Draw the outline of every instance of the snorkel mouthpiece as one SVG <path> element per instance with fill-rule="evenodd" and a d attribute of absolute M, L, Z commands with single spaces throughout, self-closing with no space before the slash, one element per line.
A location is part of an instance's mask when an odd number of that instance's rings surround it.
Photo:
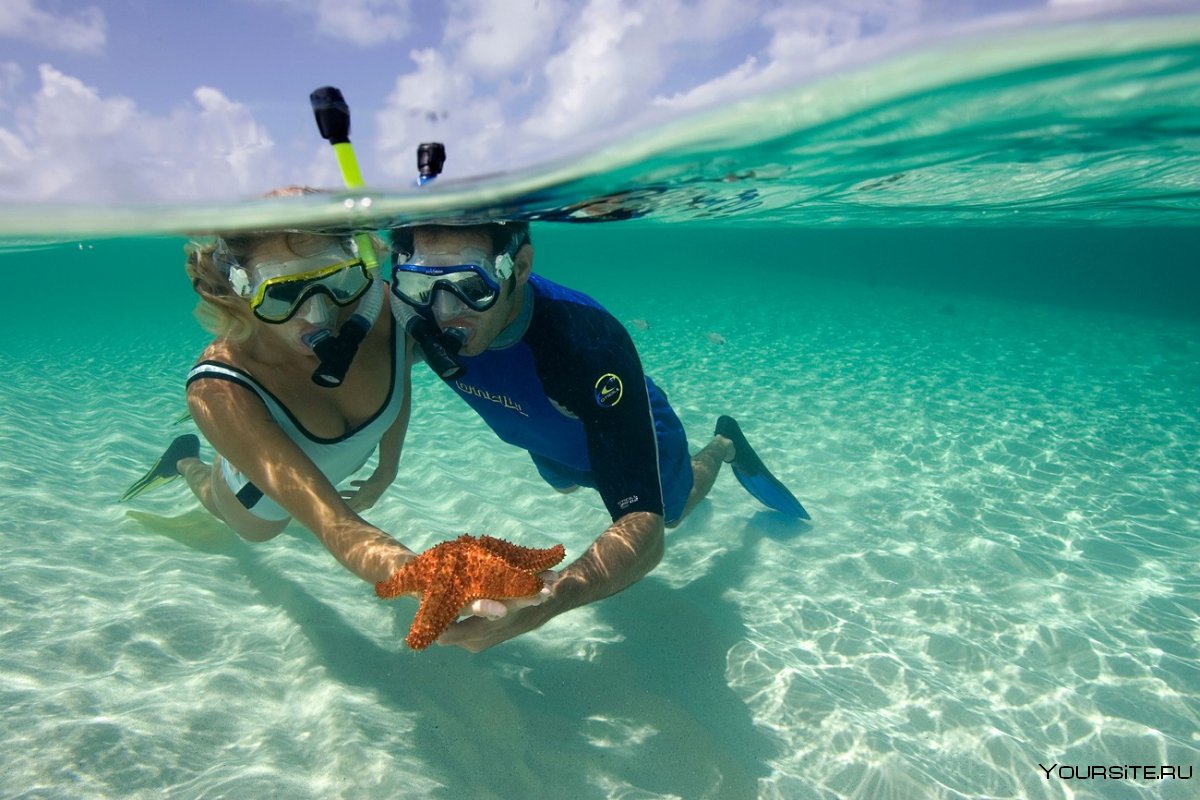
<path fill-rule="evenodd" d="M 323 329 L 305 338 L 304 340 L 321 362 L 312 375 L 313 382 L 324 388 L 335 388 L 341 385 L 360 344 L 366 333 L 365 329 L 348 321 L 343 327 L 341 335 L 335 337 L 328 331 Z"/>
<path fill-rule="evenodd" d="M 435 373 L 444 380 L 457 380 L 467 371 L 455 358 L 465 341 L 465 336 L 456 335 L 465 333 L 458 329 L 453 329 L 455 333 L 442 332 L 435 323 L 423 316 L 393 293 L 391 293 L 391 307 L 394 318 L 401 324 L 408 335 L 414 339 L 424 354 L 426 362 Z"/>
<path fill-rule="evenodd" d="M 342 325 L 339 335 L 335 336 L 327 329 L 320 329 L 303 337 L 302 341 L 314 352 L 320 363 L 311 376 L 314 383 L 324 388 L 336 388 L 341 385 L 361 343 L 374 324 L 382 307 L 382 286 L 376 280 L 363 298 L 357 311 Z"/>

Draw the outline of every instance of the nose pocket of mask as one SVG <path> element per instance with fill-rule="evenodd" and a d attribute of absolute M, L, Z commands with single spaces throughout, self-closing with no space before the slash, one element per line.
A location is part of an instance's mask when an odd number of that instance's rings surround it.
<path fill-rule="evenodd" d="M 313 294 L 302 301 L 299 307 L 297 316 L 310 324 L 320 326 L 326 324 L 335 317 L 335 305 L 325 293 L 319 292 Z"/>

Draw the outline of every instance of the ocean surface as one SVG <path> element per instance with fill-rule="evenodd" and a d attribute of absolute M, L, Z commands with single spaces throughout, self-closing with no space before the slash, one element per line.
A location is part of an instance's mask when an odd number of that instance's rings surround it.
<path fill-rule="evenodd" d="M 4 798 L 991 798 L 1192 798 L 1200 795 L 1200 19 L 1187 16 L 1002 35 L 914 53 L 642 135 L 566 165 L 480 181 L 335 199 L 184 208 L 5 209 L 0 274 L 7 286 L 0 326 L 0 794 Z M 218 219 L 300 226 L 437 217 L 453 213 L 534 218 L 535 271 L 590 293 L 628 325 L 647 371 L 668 393 L 698 450 L 721 413 L 733 413 L 768 466 L 792 487 L 814 518 L 800 524 L 761 507 L 724 471 L 707 500 L 669 537 L 662 565 L 632 588 L 479 655 L 440 646 L 415 654 L 402 643 L 416 603 L 381 603 L 297 525 L 269 543 L 245 543 L 204 513 L 180 481 L 121 505 L 119 495 L 183 431 L 183 377 L 208 339 L 190 315 L 195 301 L 181 264 L 186 234 Z M 397 482 L 366 517 L 417 550 L 469 530 L 580 555 L 609 521 L 595 493 L 560 496 L 542 483 L 526 455 L 505 446 L 425 368 L 416 369 L 413 418 Z"/>

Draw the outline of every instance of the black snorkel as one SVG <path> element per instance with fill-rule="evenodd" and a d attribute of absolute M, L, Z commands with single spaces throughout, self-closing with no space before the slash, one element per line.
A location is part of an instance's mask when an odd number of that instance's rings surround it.
<path fill-rule="evenodd" d="M 417 185 L 422 186 L 434 180 L 442 171 L 446 158 L 446 152 L 443 144 L 438 142 L 420 143 L 417 151 L 418 173 Z"/>
<path fill-rule="evenodd" d="M 362 299 L 358 310 L 341 326 L 339 335 L 335 336 L 330 331 L 323 329 L 304 337 L 304 341 L 313 351 L 320 361 L 312 376 L 313 382 L 325 388 L 335 388 L 341 385 L 361 343 L 377 318 L 382 305 L 382 291 L 373 287 Z"/>
<path fill-rule="evenodd" d="M 413 338 L 421 349 L 430 368 L 443 380 L 456 380 L 466 373 L 466 368 L 455 358 L 465 341 L 454 334 L 442 331 L 434 322 L 419 313 L 392 293 L 391 304 L 394 317 L 404 328 L 407 334 Z"/>
<path fill-rule="evenodd" d="M 310 99 L 320 134 L 333 146 L 346 188 L 355 189 L 365 186 L 349 139 L 350 125 L 349 109 L 340 90 L 327 86 L 311 92 Z M 466 371 L 455 358 L 463 342 L 458 337 L 444 333 L 432 322 L 392 295 L 390 304 L 396 320 L 421 348 L 430 367 L 443 379 L 454 380 Z M 373 320 L 364 326 L 354 324 L 357 314 L 342 326 L 341 336 L 335 337 L 324 331 L 317 334 L 310 345 L 322 363 L 312 377 L 321 386 L 338 386 Z M 445 160 L 445 149 L 440 143 L 421 144 L 418 157 L 421 185 L 433 180 L 440 172 Z M 361 232 L 354 235 L 361 256 L 369 269 L 379 266 L 369 236 Z"/>
<path fill-rule="evenodd" d="M 394 294 L 392 298 L 393 315 L 403 324 L 405 329 L 419 344 L 431 369 L 443 380 L 454 380 L 461 377 L 467 369 L 455 358 L 465 341 L 453 332 L 442 331 L 434 321 L 418 312 Z M 418 173 L 417 186 L 424 186 L 435 180 L 442 170 L 446 157 L 444 145 L 437 142 L 420 143 L 417 152 Z"/>

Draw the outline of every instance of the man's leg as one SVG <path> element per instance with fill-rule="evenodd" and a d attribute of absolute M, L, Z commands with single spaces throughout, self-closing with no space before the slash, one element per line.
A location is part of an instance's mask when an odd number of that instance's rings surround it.
<path fill-rule="evenodd" d="M 666 526 L 673 529 L 686 517 L 699 501 L 709 493 L 723 464 L 733 460 L 735 451 L 732 441 L 722 436 L 714 436 L 713 440 L 695 455 L 691 458 L 693 484 L 682 513 L 678 518 Z"/>

